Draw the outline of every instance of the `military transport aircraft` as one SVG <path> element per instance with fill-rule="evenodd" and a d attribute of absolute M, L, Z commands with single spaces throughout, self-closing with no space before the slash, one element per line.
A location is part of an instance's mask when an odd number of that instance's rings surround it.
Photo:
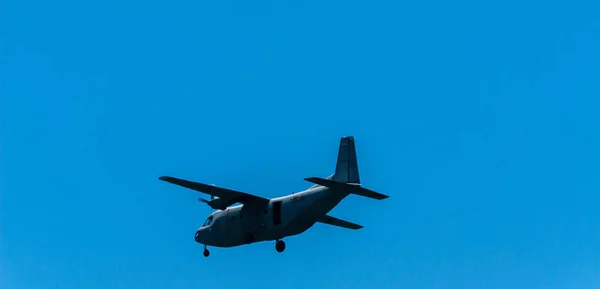
<path fill-rule="evenodd" d="M 360 183 L 354 136 L 341 137 L 339 148 L 335 173 L 327 178 L 311 177 L 303 179 L 314 184 L 306 190 L 288 195 L 270 199 L 234 190 L 176 178 L 168 176 L 160 176 L 160 180 L 211 195 L 210 201 L 199 198 L 217 211 L 212 212 L 195 235 L 195 241 L 204 245 L 204 256 L 208 257 L 210 253 L 206 246 L 223 247 L 231 247 L 265 241 L 275 241 L 275 250 L 282 253 L 285 249 L 285 243 L 282 238 L 297 235 L 304 232 L 317 222 L 354 230 L 364 227 L 326 214 L 331 210 L 350 193 L 374 199 L 381 200 L 389 197 L 362 187 Z M 236 203 L 241 205 L 228 207 Z"/>

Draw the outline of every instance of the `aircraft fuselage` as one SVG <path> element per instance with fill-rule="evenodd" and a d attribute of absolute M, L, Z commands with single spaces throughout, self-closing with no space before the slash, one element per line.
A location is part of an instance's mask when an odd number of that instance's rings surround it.
<path fill-rule="evenodd" d="M 202 227 L 196 232 L 195 241 L 205 245 L 217 247 L 233 247 L 257 242 L 278 240 L 290 236 L 297 235 L 304 232 L 315 224 L 319 218 L 326 214 L 349 194 L 331 190 L 325 187 L 316 187 L 307 190 L 289 195 L 271 199 L 268 204 L 259 206 L 245 205 L 235 206 L 213 212 Z"/>

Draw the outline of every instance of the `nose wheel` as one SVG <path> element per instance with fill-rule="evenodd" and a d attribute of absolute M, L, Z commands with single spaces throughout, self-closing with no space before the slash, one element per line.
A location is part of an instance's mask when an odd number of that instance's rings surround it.
<path fill-rule="evenodd" d="M 285 250 L 286 246 L 285 242 L 282 240 L 277 240 L 276 243 L 276 251 L 281 253 L 282 252 Z"/>
<path fill-rule="evenodd" d="M 205 247 L 207 246 L 204 246 L 204 249 L 203 253 L 204 257 L 208 257 L 210 255 L 210 251 Z"/>

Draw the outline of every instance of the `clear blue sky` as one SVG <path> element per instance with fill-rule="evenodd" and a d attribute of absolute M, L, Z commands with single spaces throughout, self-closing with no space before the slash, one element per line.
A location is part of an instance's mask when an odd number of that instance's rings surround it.
<path fill-rule="evenodd" d="M 50 1 L 10 0 L 0 3 L 0 289 L 159 288 L 461 288 L 600 288 L 600 98 L 600 6 L 592 1 L 336 1 Z M 287 250 L 279 255 L 271 242 L 230 249 L 213 248 L 207 260 L 192 237 L 211 209 L 196 200 L 201 195 L 156 180 L 161 175 L 173 175 L 273 197 L 310 187 L 302 178 L 328 175 L 333 171 L 340 136 L 355 135 L 362 181 L 366 186 L 392 196 L 383 202 L 350 195 L 331 214 L 366 226 L 359 232 L 317 225 L 303 235 L 287 238 Z"/>

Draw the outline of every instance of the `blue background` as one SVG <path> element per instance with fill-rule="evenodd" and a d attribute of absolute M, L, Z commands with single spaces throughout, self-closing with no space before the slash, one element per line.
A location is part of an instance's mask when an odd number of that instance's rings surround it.
<path fill-rule="evenodd" d="M 600 53 L 600 6 L 592 1 L 351 1 L 58 1 L 9 0 L 0 2 L 0 288 L 347 288 L 598 288 L 600 284 L 600 116 Z M 363 185 L 391 196 L 383 202 L 350 195 L 331 214 L 366 226 L 357 232 L 318 224 L 302 235 L 286 239 L 287 251 L 279 255 L 271 242 L 229 249 L 212 248 L 209 259 L 202 257 L 202 246 L 193 241 L 194 233 L 211 209 L 196 200 L 201 194 L 156 180 L 161 175 L 173 175 L 273 198 L 310 187 L 302 178 L 333 173 L 340 136 L 355 135 Z"/>

